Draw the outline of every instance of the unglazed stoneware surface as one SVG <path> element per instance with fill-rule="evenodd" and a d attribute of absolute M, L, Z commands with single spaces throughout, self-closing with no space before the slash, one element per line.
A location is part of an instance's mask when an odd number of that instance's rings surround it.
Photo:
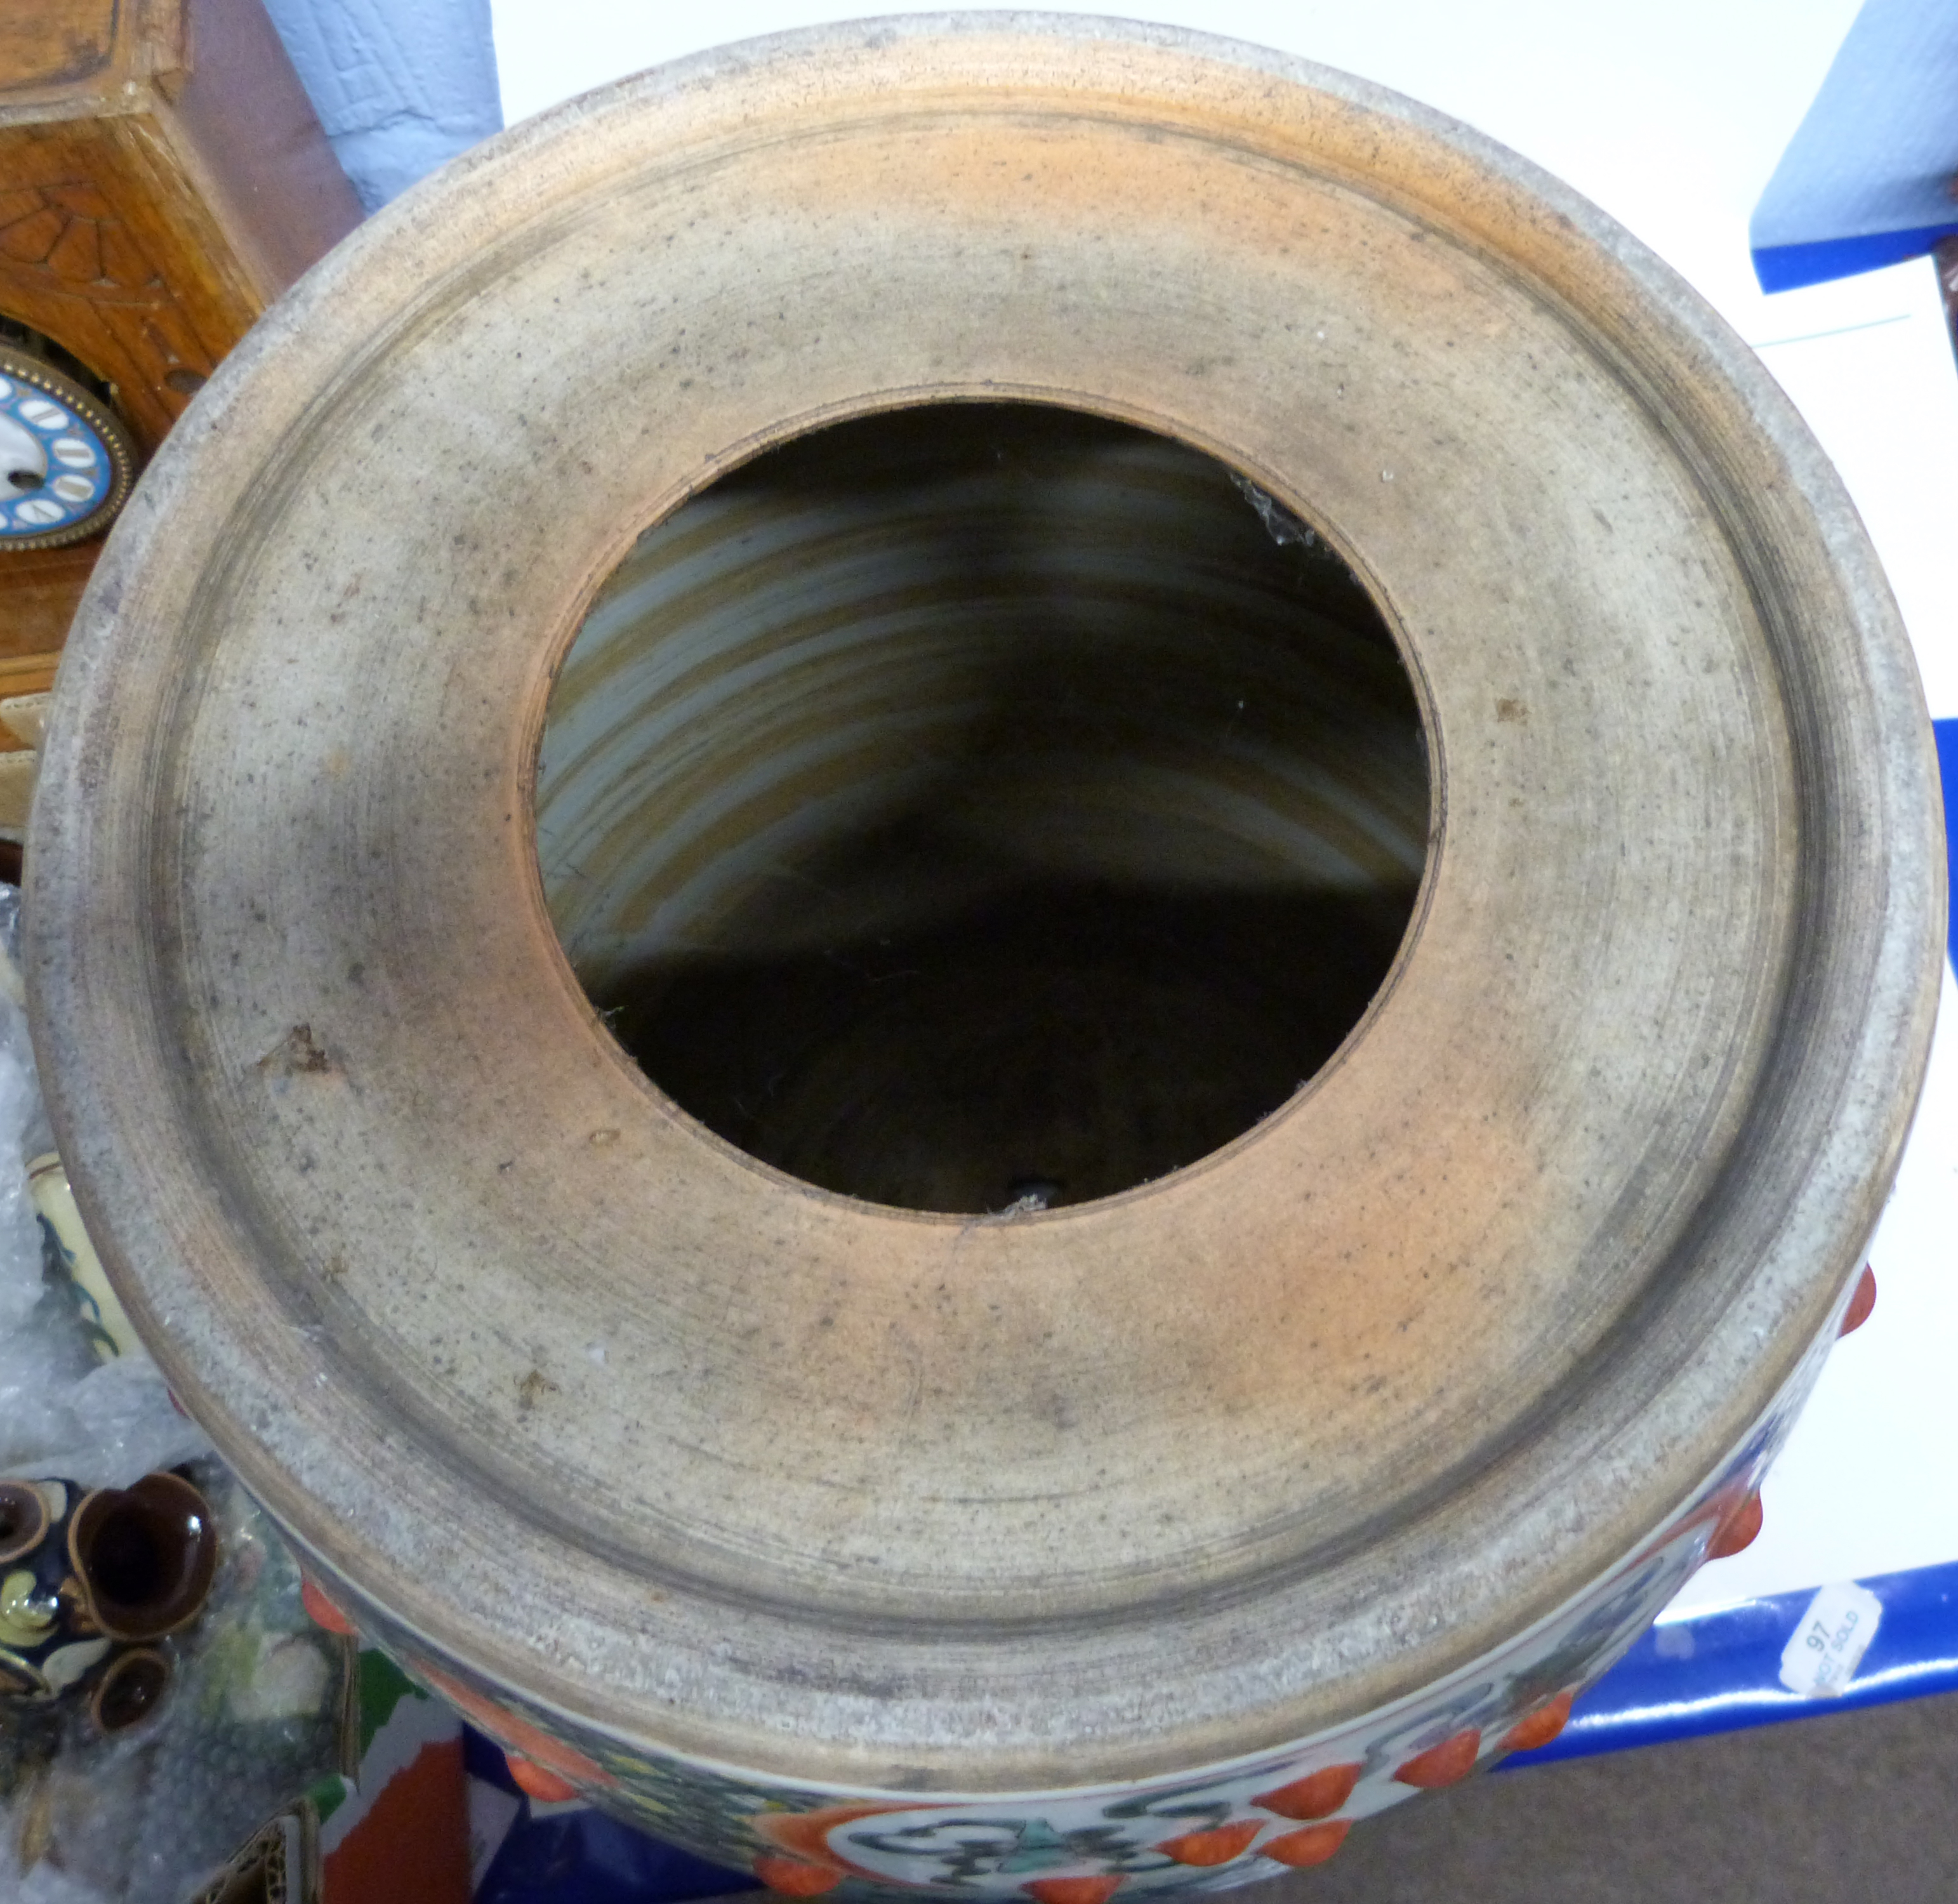
<path fill-rule="evenodd" d="M 493 141 L 374 218 L 267 316 L 170 438 L 114 531 L 65 660 L 27 857 L 36 1044 L 78 1199 L 124 1305 L 179 1392 L 345 1607 L 511 1745 L 616 1807 L 796 1893 L 888 1883 L 1095 1904 L 1114 1889 L 1221 1886 L 1326 1853 L 1340 1824 L 1543 1733 L 1735 1519 L 1827 1351 L 1909 1124 L 1934 1009 L 1944 908 L 1931 737 L 1896 612 L 1842 492 L 1771 380 L 1687 290 L 1592 208 L 1478 136 L 1364 83 L 1257 49 L 1126 24 L 995 14 L 841 27 L 706 55 L 604 90 Z M 1304 1089 L 1202 1161 L 1110 1197 L 1003 1218 L 868 1203 L 803 1183 L 712 1136 L 635 1069 L 582 993 L 547 914 L 531 796 L 553 670 L 641 532 L 771 445 L 865 412 L 950 401 L 1053 404 L 1140 426 L 1207 452 L 1320 530 L 1373 594 L 1412 681 L 1426 737 L 1427 851 L 1409 927 L 1366 1014 Z"/>

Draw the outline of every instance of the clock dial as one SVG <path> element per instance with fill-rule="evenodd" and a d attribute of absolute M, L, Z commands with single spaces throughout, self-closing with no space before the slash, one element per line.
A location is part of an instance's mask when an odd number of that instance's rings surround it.
<path fill-rule="evenodd" d="M 24 350 L 0 344 L 0 550 L 56 547 L 105 531 L 126 498 L 135 472 L 135 455 L 128 434 L 106 404 L 74 379 Z"/>

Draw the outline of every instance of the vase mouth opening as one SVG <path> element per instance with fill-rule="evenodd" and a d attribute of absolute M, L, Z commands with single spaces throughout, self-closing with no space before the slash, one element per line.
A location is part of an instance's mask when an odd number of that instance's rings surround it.
<path fill-rule="evenodd" d="M 535 823 L 546 902 L 575 974 L 609 1031 L 658 1088 L 727 1143 L 803 1183 L 878 1205 L 964 1215 L 1078 1205 L 1128 1190 L 1200 1161 L 1275 1114 L 1320 1072 L 1368 1012 L 1407 934 L 1427 860 L 1430 791 L 1424 714 L 1385 615 L 1329 534 L 1217 458 L 1166 435 L 1053 403 L 958 401 L 873 412 L 790 439 L 728 473 L 642 534 L 587 613 L 553 686 L 540 746 Z"/>

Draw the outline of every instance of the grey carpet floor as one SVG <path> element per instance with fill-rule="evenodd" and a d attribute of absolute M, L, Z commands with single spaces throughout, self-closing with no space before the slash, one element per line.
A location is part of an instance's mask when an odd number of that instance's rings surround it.
<path fill-rule="evenodd" d="M 1355 1831 L 1328 1864 L 1231 1894 L 1250 1904 L 1958 1904 L 1958 1693 L 1489 1776 L 1411 1802 Z"/>

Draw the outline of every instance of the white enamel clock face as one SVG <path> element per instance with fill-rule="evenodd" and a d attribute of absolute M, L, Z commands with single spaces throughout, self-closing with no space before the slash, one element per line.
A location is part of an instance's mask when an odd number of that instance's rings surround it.
<path fill-rule="evenodd" d="M 108 527 L 126 496 L 134 474 L 135 454 L 127 433 L 105 404 L 62 372 L 21 351 L 0 346 L 0 550 L 58 546 L 93 534 Z"/>

